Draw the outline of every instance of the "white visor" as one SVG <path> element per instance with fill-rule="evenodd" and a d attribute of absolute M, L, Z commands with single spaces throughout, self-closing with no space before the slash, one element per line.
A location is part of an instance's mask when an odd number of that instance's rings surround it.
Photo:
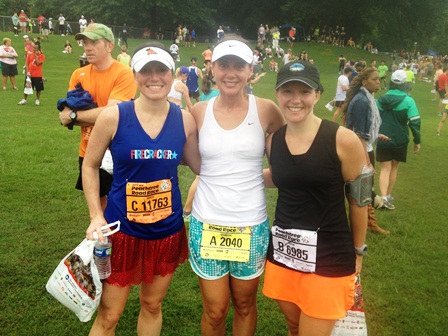
<path fill-rule="evenodd" d="M 155 61 L 159 62 L 163 64 L 168 67 L 172 71 L 174 71 L 175 67 L 174 61 L 172 57 L 169 53 L 162 49 L 155 47 L 147 47 L 138 51 L 133 57 L 131 62 L 131 66 L 134 71 L 139 72 L 147 63 Z"/>
<path fill-rule="evenodd" d="M 253 64 L 253 52 L 249 46 L 242 42 L 237 40 L 228 40 L 218 44 L 213 51 L 212 58 L 212 62 L 214 62 L 221 58 L 225 56 L 235 56 L 240 58 L 244 61 L 249 64 Z"/>

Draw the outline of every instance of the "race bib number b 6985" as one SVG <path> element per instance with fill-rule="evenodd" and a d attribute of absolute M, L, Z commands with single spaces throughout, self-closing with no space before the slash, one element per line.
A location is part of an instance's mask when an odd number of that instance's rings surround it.
<path fill-rule="evenodd" d="M 316 264 L 317 236 L 317 232 L 297 229 L 282 229 L 277 226 L 273 226 L 271 231 L 272 235 L 273 249 L 274 251 L 273 256 L 276 261 L 296 270 L 304 272 L 315 272 Z"/>

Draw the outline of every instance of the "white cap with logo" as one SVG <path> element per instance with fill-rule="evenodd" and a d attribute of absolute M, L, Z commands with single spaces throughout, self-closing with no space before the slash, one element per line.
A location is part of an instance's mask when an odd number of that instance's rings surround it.
<path fill-rule="evenodd" d="M 237 40 L 228 40 L 220 43 L 214 48 L 212 56 L 212 62 L 214 62 L 225 56 L 235 56 L 240 58 L 244 61 L 249 64 L 253 64 L 253 54 L 252 50 L 249 46 L 242 42 Z"/>
<path fill-rule="evenodd" d="M 131 67 L 134 71 L 139 72 L 147 63 L 156 61 L 161 63 L 168 67 L 173 72 L 175 68 L 175 64 L 172 56 L 166 51 L 160 48 L 156 47 L 147 47 L 138 51 L 132 58 L 131 63 Z"/>

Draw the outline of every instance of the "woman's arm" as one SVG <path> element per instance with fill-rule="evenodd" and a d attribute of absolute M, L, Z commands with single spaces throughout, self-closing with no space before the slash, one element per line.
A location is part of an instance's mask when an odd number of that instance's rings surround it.
<path fill-rule="evenodd" d="M 189 95 L 188 88 L 183 82 L 178 82 L 175 86 L 175 90 L 181 93 L 186 102 L 186 109 L 191 112 L 193 107 L 193 103 L 192 105 Z"/>
<path fill-rule="evenodd" d="M 101 227 L 107 223 L 104 217 L 99 194 L 100 184 L 98 171 L 104 154 L 110 143 L 116 131 L 118 123 L 118 106 L 114 106 L 106 109 L 98 116 L 98 122 L 92 131 L 87 148 L 82 167 L 82 179 L 84 192 L 88 206 L 91 221 L 86 233 L 87 239 L 93 239 L 93 232 L 97 232 L 99 238 L 102 239 Z"/>
<path fill-rule="evenodd" d="M 353 132 L 345 128 L 341 127 L 338 130 L 336 138 L 337 151 L 341 164 L 342 175 L 346 183 L 350 181 L 356 180 L 361 173 L 363 167 L 367 165 L 365 151 L 357 135 Z M 367 228 L 367 206 L 359 206 L 354 198 L 347 194 L 346 196 L 349 206 L 349 219 L 354 245 L 355 248 L 360 247 L 365 244 Z M 362 257 L 357 254 L 356 270 L 357 274 L 361 272 L 362 264 Z"/>
<path fill-rule="evenodd" d="M 198 146 L 198 134 L 196 124 L 192 114 L 188 112 L 182 111 L 183 118 L 186 137 L 186 142 L 184 146 L 184 153 L 183 158 L 185 162 L 196 175 L 199 175 L 200 169 L 201 159 Z"/>
<path fill-rule="evenodd" d="M 264 183 L 265 188 L 276 188 L 272 178 L 272 168 L 269 162 L 270 155 L 271 151 L 272 137 L 272 132 L 266 139 L 266 145 L 265 143 L 267 159 L 268 157 L 269 168 L 267 168 L 263 169 L 263 173 Z"/>
<path fill-rule="evenodd" d="M 261 123 L 263 128 L 266 133 L 270 134 L 274 132 L 284 125 L 285 121 L 282 113 L 279 107 L 271 100 L 262 98 L 256 97 L 256 101 Z"/>

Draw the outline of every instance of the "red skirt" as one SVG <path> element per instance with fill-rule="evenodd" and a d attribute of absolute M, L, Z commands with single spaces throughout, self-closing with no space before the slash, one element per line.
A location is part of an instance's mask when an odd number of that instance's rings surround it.
<path fill-rule="evenodd" d="M 118 232 L 110 236 L 112 243 L 112 248 L 111 263 L 112 271 L 110 277 L 104 280 L 107 283 L 115 286 L 124 287 L 131 285 L 137 285 L 142 283 L 151 284 L 155 275 L 163 276 L 174 273 L 179 264 L 185 262 L 188 258 L 188 247 L 185 226 L 180 231 L 168 237 L 157 240 L 151 240 L 141 239 Z"/>

